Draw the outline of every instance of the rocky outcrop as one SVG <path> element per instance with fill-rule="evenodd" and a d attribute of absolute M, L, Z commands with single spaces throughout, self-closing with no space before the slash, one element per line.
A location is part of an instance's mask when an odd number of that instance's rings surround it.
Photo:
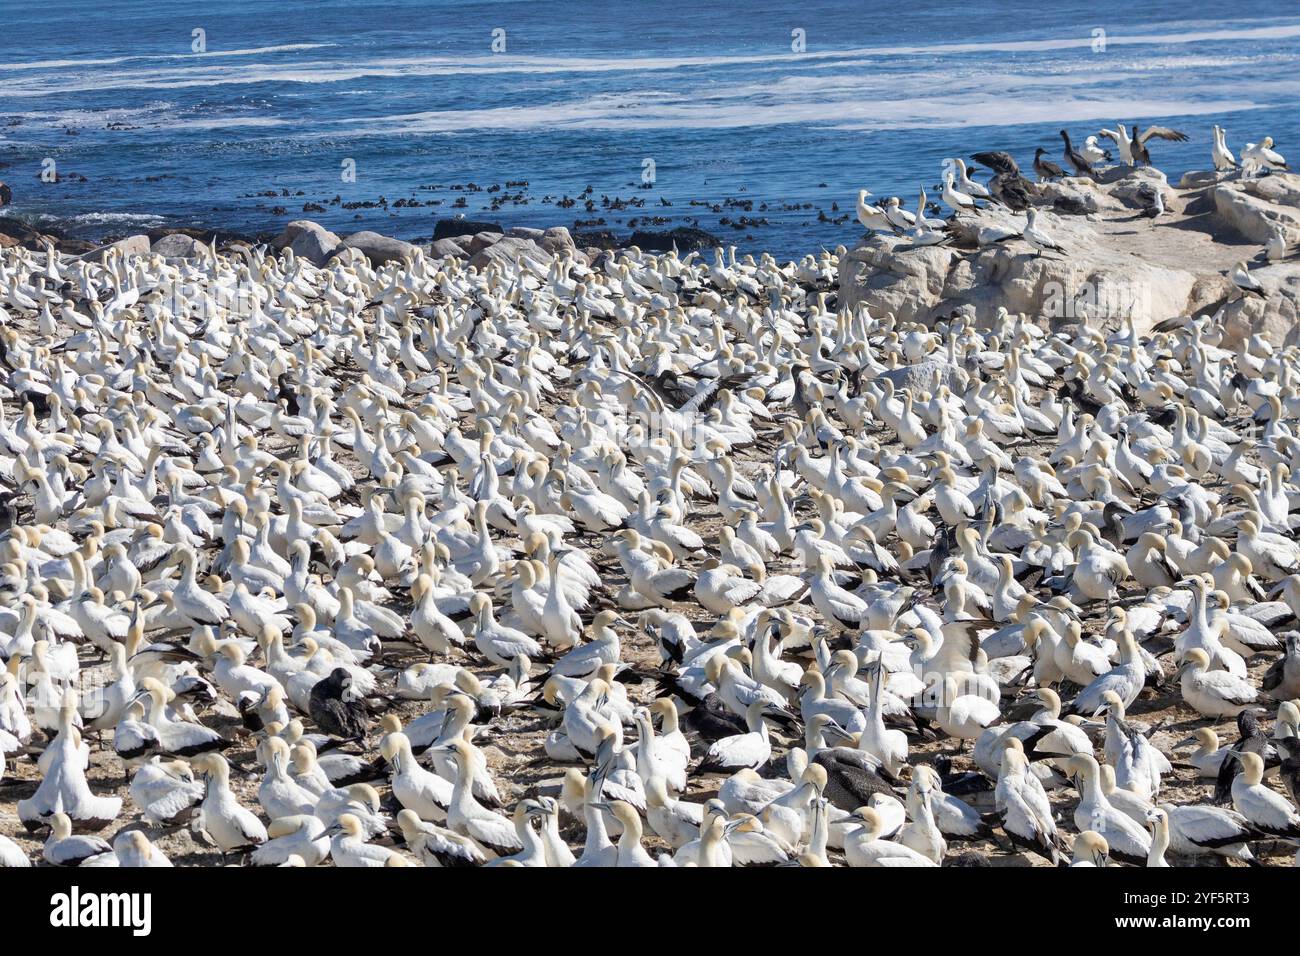
<path fill-rule="evenodd" d="M 323 266 L 340 246 L 342 242 L 339 236 L 317 223 L 309 220 L 296 220 L 288 224 L 280 235 L 270 244 L 275 250 L 291 249 L 295 256 L 303 258 L 317 266 Z"/>
<path fill-rule="evenodd" d="M 364 254 L 372 266 L 379 266 L 391 261 L 398 261 L 412 257 L 417 249 L 415 244 L 369 231 L 361 231 L 348 236 L 342 244 L 343 248 L 357 249 Z"/>
<path fill-rule="evenodd" d="M 43 239 L 43 232 L 20 219 L 8 217 L 0 217 L 0 237 L 5 237 L 13 240 L 13 245 L 22 245 L 32 248 L 37 247 Z"/>
<path fill-rule="evenodd" d="M 528 239 L 536 243 L 540 244 L 545 235 L 545 230 L 529 227 L 519 226 L 510 228 L 505 234 L 512 237 Z"/>
<path fill-rule="evenodd" d="M 572 257 L 585 262 L 587 257 L 576 249 L 574 239 L 565 227 L 552 227 L 545 230 L 527 227 L 513 227 L 505 233 L 490 231 L 433 240 L 429 252 L 436 257 L 455 256 L 469 258 L 469 265 L 482 269 L 494 263 L 504 264 L 526 258 L 538 268 L 546 268 L 556 256 Z"/>
<path fill-rule="evenodd" d="M 1215 170 L 1192 170 L 1183 174 L 1178 183 L 1178 188 L 1185 190 L 1201 189 L 1222 182 L 1237 178 L 1239 173 L 1234 170 L 1219 171 Z"/>
<path fill-rule="evenodd" d="M 1215 215 L 1223 225 L 1242 237 L 1258 243 L 1266 243 L 1278 228 L 1293 238 L 1300 237 L 1300 177 L 1288 174 L 1277 174 L 1258 180 L 1245 181 L 1241 180 L 1223 182 L 1213 187 L 1211 193 Z"/>
<path fill-rule="evenodd" d="M 1134 255 L 1107 247 L 1087 222 L 1077 218 L 1065 219 L 1040 211 L 1039 221 L 1066 249 L 1068 253 L 1039 255 L 1022 240 L 1014 239 L 973 252 L 949 246 L 912 247 L 904 239 L 882 236 L 870 238 L 841 261 L 840 302 L 851 307 L 863 302 L 875 311 L 892 311 L 898 319 L 929 323 L 950 316 L 963 306 L 972 307 L 977 322 L 990 322 L 1001 306 L 1014 313 L 1045 317 L 1052 324 L 1117 324 L 1129 314 L 1141 331 L 1165 319 L 1186 314 L 1227 294 L 1226 280 L 1206 285 L 1195 273 L 1153 264 Z"/>
<path fill-rule="evenodd" d="M 932 323 L 964 310 L 980 323 L 991 321 L 999 308 L 1046 320 L 1055 327 L 1077 323 L 1113 329 L 1130 316 L 1140 333 L 1167 319 L 1218 312 L 1225 328 L 1225 345 L 1259 333 L 1277 345 L 1296 340 L 1300 308 L 1300 261 L 1264 262 L 1260 246 L 1280 227 L 1293 241 L 1300 240 L 1300 177 L 1279 174 L 1242 183 L 1237 173 L 1185 175 L 1176 189 L 1157 168 L 1114 167 L 1103 171 L 1096 182 L 1074 178 L 1042 186 L 1038 222 L 1066 251 L 1039 255 L 1019 237 L 986 246 L 989 227 L 1023 230 L 1024 218 L 998 207 L 953 219 L 949 246 L 914 247 L 904 238 L 879 234 L 866 237 L 840 261 L 840 304 L 846 306 L 865 305 L 877 314 L 892 312 L 899 320 Z M 1271 292 L 1266 298 L 1243 298 L 1226 277 L 1233 262 L 1251 259 L 1252 274 Z M 1168 212 L 1155 225 L 1143 213 L 1139 192 L 1149 185 L 1161 191 Z M 1047 206 L 1078 211 L 1072 215 L 1062 215 Z"/>

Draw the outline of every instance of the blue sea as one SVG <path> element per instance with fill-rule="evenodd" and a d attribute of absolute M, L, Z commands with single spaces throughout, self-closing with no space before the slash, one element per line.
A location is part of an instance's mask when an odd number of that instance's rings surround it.
<path fill-rule="evenodd" d="M 1079 139 L 1117 123 L 1174 125 L 1191 136 L 1187 143 L 1154 142 L 1152 156 L 1172 176 L 1209 165 L 1211 123 L 1224 125 L 1233 149 L 1272 134 L 1280 151 L 1300 160 L 1300 6 L 1250 0 L 1215 6 L 1182 2 L 921 0 L 900 4 L 813 0 L 735 4 L 674 0 L 556 4 L 419 0 L 381 2 L 225 0 L 218 4 L 44 1 L 6 4 L 0 43 L 0 176 L 14 191 L 12 214 L 61 225 L 77 237 L 98 238 L 161 225 L 188 225 L 250 232 L 274 229 L 293 218 L 313 218 L 343 233 L 364 228 L 409 238 L 429 237 L 438 218 L 459 215 L 511 225 L 580 225 L 626 234 L 635 226 L 700 225 L 746 250 L 788 256 L 852 241 L 861 233 L 851 215 L 857 188 L 915 203 L 918 186 L 937 183 L 941 159 L 987 149 L 1009 149 L 1027 169 L 1036 145 L 1060 155 L 1062 127 Z M 42 182 L 42 168 L 56 169 L 59 182 Z"/>

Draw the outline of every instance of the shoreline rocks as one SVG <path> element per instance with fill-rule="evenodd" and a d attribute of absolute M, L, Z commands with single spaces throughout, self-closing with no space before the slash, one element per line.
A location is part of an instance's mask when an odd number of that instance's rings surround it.
<path fill-rule="evenodd" d="M 950 243 L 914 248 L 904 236 L 866 235 L 841 255 L 837 306 L 893 313 L 899 321 L 931 324 L 963 312 L 979 323 L 990 322 L 1000 309 L 1045 319 L 1055 328 L 1076 324 L 1112 329 L 1131 319 L 1140 334 L 1169 319 L 1220 312 L 1229 344 L 1258 333 L 1277 345 L 1300 341 L 1300 259 L 1265 260 L 1261 246 L 1279 233 L 1290 243 L 1300 242 L 1300 176 L 1282 172 L 1244 181 L 1238 172 L 1188 172 L 1173 186 L 1157 168 L 1107 167 L 1093 180 L 1070 177 L 1038 187 L 1041 225 L 1061 243 L 1066 253 L 1039 255 L 1018 237 L 981 246 L 981 233 L 993 224 L 1013 231 L 1024 228 L 1024 216 L 996 206 L 952 218 Z M 97 245 L 0 215 L 0 249 L 18 245 L 40 249 L 50 242 L 62 253 L 101 263 L 108 250 L 178 259 L 202 256 L 213 241 L 221 248 L 265 242 L 277 253 L 287 249 L 318 267 L 364 259 L 374 267 L 408 258 L 420 247 L 433 258 L 458 258 L 477 270 L 525 258 L 543 270 L 561 255 L 588 262 L 607 251 L 634 246 L 649 252 L 709 250 L 724 243 L 710 233 L 690 227 L 635 231 L 624 239 L 607 229 L 535 228 L 456 218 L 438 219 L 430 242 L 415 243 L 367 230 L 341 235 L 310 219 L 293 220 L 278 234 L 247 237 L 186 227 L 162 227 Z M 1226 275 L 1243 258 L 1270 294 L 1263 299 L 1241 297 Z M 1154 222 L 1145 216 L 1138 192 L 1149 185 L 1161 191 L 1168 212 Z"/>
<path fill-rule="evenodd" d="M 989 207 L 977 216 L 958 216 L 953 223 L 953 243 L 914 248 L 906 238 L 876 233 L 863 238 L 841 258 L 839 304 L 843 307 L 867 306 L 876 315 L 891 311 L 899 321 L 933 324 L 964 310 L 979 324 L 991 323 L 1000 308 L 1046 318 L 1054 328 L 1077 323 L 1111 330 L 1131 319 L 1140 335 L 1166 320 L 1221 312 L 1228 346 L 1258 333 L 1277 346 L 1300 341 L 1300 260 L 1265 261 L 1261 247 L 1278 229 L 1293 242 L 1300 240 L 1300 177 L 1285 172 L 1243 182 L 1237 174 L 1186 174 L 1174 188 L 1157 168 L 1111 167 L 1093 181 L 1074 177 L 1041 186 L 1039 224 L 1065 248 L 1065 254 L 1039 254 L 1019 237 L 981 246 L 979 230 L 992 224 L 1022 229 L 1026 219 L 1005 209 Z M 1265 299 L 1242 297 L 1226 275 L 1243 258 L 1270 294 Z M 1147 185 L 1160 190 L 1167 212 L 1155 222 L 1145 215 L 1137 192 Z"/>
<path fill-rule="evenodd" d="M 695 250 L 712 249 L 725 244 L 722 240 L 704 230 L 692 227 L 682 226 L 667 230 L 635 230 L 627 244 L 649 251 L 668 252 L 675 248 L 682 254 Z"/>

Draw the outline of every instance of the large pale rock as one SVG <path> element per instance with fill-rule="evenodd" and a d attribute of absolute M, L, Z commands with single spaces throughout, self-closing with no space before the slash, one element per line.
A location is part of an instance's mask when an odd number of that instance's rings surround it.
<path fill-rule="evenodd" d="M 1242 187 L 1252 195 L 1278 205 L 1300 207 L 1300 177 L 1295 174 L 1276 174 L 1244 180 Z"/>
<path fill-rule="evenodd" d="M 496 231 L 483 231 L 472 235 L 459 238 L 459 242 L 471 256 L 499 242 L 503 237 L 503 233 Z"/>
<path fill-rule="evenodd" d="M 1068 252 L 1038 256 L 1023 240 L 1014 239 L 970 253 L 951 247 L 910 248 L 905 240 L 883 236 L 869 237 L 841 262 L 840 305 L 866 304 L 876 315 L 888 311 L 901 320 L 928 323 L 950 316 L 964 306 L 973 307 L 977 323 L 986 324 L 995 318 L 998 308 L 1047 319 L 1054 324 L 1088 323 L 1117 325 L 1129 314 L 1141 332 L 1160 321 L 1189 313 L 1223 298 L 1226 290 L 1222 282 L 1206 285 L 1196 273 L 1149 263 L 1138 256 L 1108 247 L 1087 222 L 1076 217 L 1059 217 L 1040 209 L 1039 222 Z"/>
<path fill-rule="evenodd" d="M 441 238 L 433 241 L 430 246 L 430 253 L 435 258 L 457 257 L 462 259 L 469 254 L 455 238 Z"/>
<path fill-rule="evenodd" d="M 176 233 L 163 236 L 153 242 L 151 249 L 153 253 L 168 258 L 191 258 L 204 256 L 206 252 L 206 246 L 194 238 L 182 233 Z"/>
<path fill-rule="evenodd" d="M 1122 208 L 1120 203 L 1109 196 L 1088 179 L 1071 178 L 1060 182 L 1054 181 L 1040 184 L 1040 195 L 1047 205 L 1088 214 L 1097 213 L 1103 210 Z"/>
<path fill-rule="evenodd" d="M 493 244 L 477 251 L 469 260 L 469 264 L 479 269 L 484 269 L 494 262 L 504 266 L 511 265 L 525 258 L 531 259 L 542 268 L 548 267 L 554 257 L 531 239 L 514 236 L 505 236 Z"/>
<path fill-rule="evenodd" d="M 1078 324 L 1111 329 L 1131 317 L 1140 334 L 1168 319 L 1218 313 L 1227 347 L 1257 333 L 1276 345 L 1300 341 L 1300 260 L 1260 263 L 1258 248 L 1280 228 L 1292 242 L 1300 239 L 1300 176 L 1282 173 L 1243 181 L 1237 171 L 1186 174 L 1175 190 L 1157 168 L 1116 166 L 1105 169 L 1095 182 L 1075 178 L 1044 186 L 1039 222 L 1066 250 L 1039 256 L 1020 237 L 992 243 L 989 235 L 1024 229 L 1025 217 L 994 207 L 951 220 L 951 246 L 913 248 L 905 238 L 873 234 L 841 258 L 840 306 L 866 305 L 876 314 L 891 312 L 902 321 L 932 324 L 965 310 L 983 325 L 995 318 L 999 308 L 1046 320 L 1054 329 Z M 1243 298 L 1226 277 L 1234 261 L 1252 260 L 1251 271 L 1269 292 L 1264 298 Z M 1137 192 L 1148 184 L 1162 191 L 1169 212 L 1156 223 L 1133 213 L 1140 205 Z M 1045 206 L 1063 199 L 1068 207 L 1097 207 L 1085 216 L 1056 214 Z"/>
<path fill-rule="evenodd" d="M 295 256 L 303 258 L 317 266 L 323 266 L 340 246 L 342 241 L 339 236 L 317 223 L 309 220 L 297 220 L 289 223 L 279 237 L 272 241 L 271 245 L 275 250 L 291 249 Z"/>
<path fill-rule="evenodd" d="M 572 251 L 576 248 L 574 240 L 567 228 L 562 226 L 557 226 L 545 230 L 543 236 L 539 243 L 542 247 L 553 254 L 558 255 L 568 251 Z"/>
<path fill-rule="evenodd" d="M 1240 174 L 1237 170 L 1227 170 L 1223 171 L 1211 170 L 1192 170 L 1184 173 L 1178 184 L 1178 189 L 1199 189 L 1238 178 Z"/>
<path fill-rule="evenodd" d="M 540 245 L 545 236 L 545 230 L 529 227 L 517 226 L 509 229 L 505 234 L 509 236 L 528 239 Z"/>
<path fill-rule="evenodd" d="M 1144 209 L 1145 205 L 1137 199 L 1137 193 L 1145 186 L 1152 186 L 1160 192 L 1167 210 L 1174 202 L 1175 196 L 1164 173 L 1153 167 L 1124 167 L 1130 173 L 1111 184 L 1108 194 L 1118 204 L 1131 209 Z"/>
<path fill-rule="evenodd" d="M 1290 195 L 1288 184 L 1280 182 L 1268 186 L 1253 183 L 1248 185 L 1238 181 L 1215 185 L 1211 190 L 1215 215 L 1222 224 L 1244 237 L 1258 243 L 1266 243 L 1275 231 L 1280 228 L 1294 235 L 1300 235 L 1300 208 L 1294 205 L 1282 205 L 1256 193 L 1259 189 L 1276 196 Z M 1283 180 L 1282 176 L 1271 176 L 1267 179 Z M 1295 186 L 1295 177 L 1285 177 L 1292 180 L 1291 189 Z"/>
<path fill-rule="evenodd" d="M 399 261 L 413 256 L 417 248 L 415 244 L 369 231 L 361 231 L 349 235 L 342 245 L 345 248 L 359 249 L 374 267 L 392 261 Z"/>
<path fill-rule="evenodd" d="M 139 234 L 127 237 L 99 247 L 83 254 L 80 258 L 86 261 L 102 263 L 110 250 L 117 249 L 119 253 L 128 258 L 135 256 L 147 256 L 150 252 L 150 241 L 147 235 Z"/>

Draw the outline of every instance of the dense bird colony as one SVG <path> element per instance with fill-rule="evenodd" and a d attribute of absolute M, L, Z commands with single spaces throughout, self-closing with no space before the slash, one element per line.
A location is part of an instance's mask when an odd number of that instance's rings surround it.
<path fill-rule="evenodd" d="M 1254 338 L 1231 344 L 1210 316 L 1138 331 L 1059 330 L 1004 312 L 982 328 L 961 315 L 929 329 L 833 306 L 838 257 L 827 252 L 780 266 L 773 258 L 621 252 L 473 267 L 419 256 L 374 267 L 358 254 L 318 266 L 238 245 L 185 260 L 109 255 L 100 263 L 19 248 L 3 251 L 0 596 L 0 827 L 3 865 L 618 865 L 622 866 L 1291 863 L 1298 815 L 1300 546 L 1296 544 L 1300 354 Z M 944 199 L 964 207 L 970 180 L 953 165 Z M 870 213 L 887 226 L 898 202 Z"/>

